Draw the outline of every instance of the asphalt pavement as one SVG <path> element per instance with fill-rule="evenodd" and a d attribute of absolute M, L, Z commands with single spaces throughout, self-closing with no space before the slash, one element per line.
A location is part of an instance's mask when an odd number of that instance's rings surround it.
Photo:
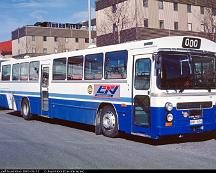
<path fill-rule="evenodd" d="M 31 121 L 27 121 L 20 117 L 18 113 L 6 110 L 0 110 L 0 169 L 216 169 L 216 142 L 214 133 L 207 134 L 203 136 L 182 138 L 182 139 L 175 138 L 165 139 L 156 142 L 145 138 L 122 134 L 119 138 L 108 138 L 101 135 L 95 135 L 94 131 L 94 127 L 57 120 L 52 120 L 44 118 L 36 118 Z"/>

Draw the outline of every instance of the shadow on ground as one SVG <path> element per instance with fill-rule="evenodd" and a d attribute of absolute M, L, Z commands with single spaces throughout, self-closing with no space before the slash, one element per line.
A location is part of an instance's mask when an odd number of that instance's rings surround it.
<path fill-rule="evenodd" d="M 171 136 L 163 137 L 157 140 L 151 139 L 144 137 L 133 135 L 127 134 L 120 132 L 118 138 L 120 138 L 136 142 L 152 145 L 161 145 L 174 144 L 192 142 L 199 142 L 211 140 L 213 139 L 216 140 L 216 131 L 212 131 L 210 132 L 206 132 L 201 134 L 187 135 L 179 137 L 180 136 Z M 44 123 L 55 124 L 56 124 L 72 128 L 75 128 L 81 130 L 88 131 L 94 133 L 95 131 L 95 129 L 94 127 L 95 126 L 78 123 L 57 119 L 51 119 L 43 117 L 37 116 L 33 116 L 33 120 L 40 121 Z M 7 114 L 14 115 L 12 116 L 22 117 L 19 112 L 8 112 Z"/>

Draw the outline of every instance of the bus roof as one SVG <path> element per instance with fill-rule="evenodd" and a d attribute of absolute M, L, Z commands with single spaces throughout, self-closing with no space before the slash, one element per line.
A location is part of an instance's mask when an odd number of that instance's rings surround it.
<path fill-rule="evenodd" d="M 189 36 L 167 36 L 169 37 L 165 37 L 147 40 L 135 41 L 113 45 L 106 46 L 100 47 L 96 47 L 75 51 L 67 52 L 54 54 L 46 55 L 35 57 L 25 59 L 13 60 L 1 63 L 3 64 L 7 64 L 7 62 L 14 63 L 19 63 L 29 61 L 36 61 L 40 60 L 40 61 L 52 59 L 62 57 L 78 56 L 80 55 L 93 54 L 97 53 L 113 51 L 124 50 L 130 50 L 139 49 L 150 48 L 152 52 L 152 53 L 156 52 L 161 49 L 169 49 L 194 50 L 204 51 L 211 52 L 216 52 L 216 43 L 207 39 L 199 37 Z M 196 47 L 195 49 L 193 47 L 189 49 L 184 47 L 183 46 L 185 39 L 190 39 L 185 41 L 189 41 L 188 44 L 190 44 L 190 40 L 199 40 L 199 48 Z"/>

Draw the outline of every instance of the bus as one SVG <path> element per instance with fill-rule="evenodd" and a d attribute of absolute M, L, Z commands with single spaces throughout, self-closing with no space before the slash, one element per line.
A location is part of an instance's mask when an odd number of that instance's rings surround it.
<path fill-rule="evenodd" d="M 20 112 L 24 119 L 31 120 L 33 116 L 41 116 L 56 119 L 60 119 L 95 126 L 95 133 L 110 137 L 116 137 L 121 132 L 129 134 L 147 137 L 153 139 L 158 139 L 164 136 L 177 136 L 181 135 L 202 133 L 216 130 L 216 43 L 204 38 L 188 36 L 171 36 L 167 37 L 137 41 L 101 47 L 96 47 L 87 49 L 16 60 L 3 62 L 1 66 L 2 75 L 0 85 L 0 107 L 14 110 Z"/>

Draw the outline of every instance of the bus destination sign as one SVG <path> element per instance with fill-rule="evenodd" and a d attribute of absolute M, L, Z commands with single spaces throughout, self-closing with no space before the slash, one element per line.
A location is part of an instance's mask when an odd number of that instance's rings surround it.
<path fill-rule="evenodd" d="M 200 49 L 201 45 L 201 39 L 197 38 L 185 37 L 183 38 L 182 47 L 184 48 L 199 49 Z"/>

